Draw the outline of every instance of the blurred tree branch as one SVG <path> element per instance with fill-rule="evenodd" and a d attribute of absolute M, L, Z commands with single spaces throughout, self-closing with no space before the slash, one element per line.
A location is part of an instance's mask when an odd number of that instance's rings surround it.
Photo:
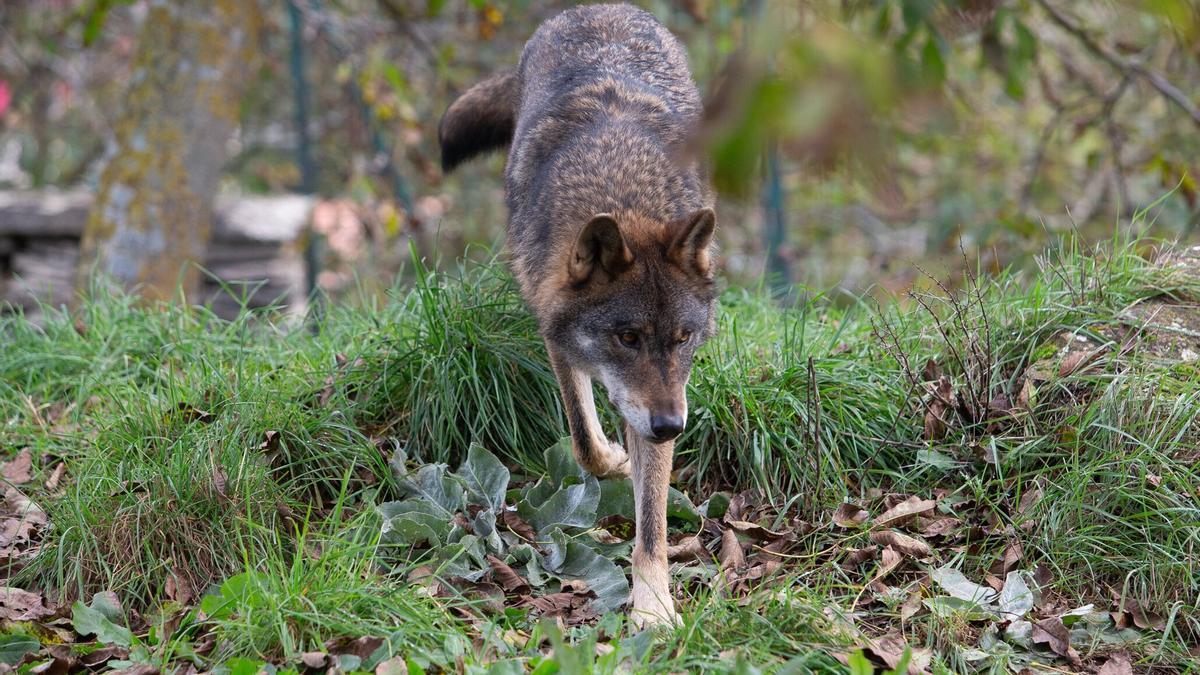
<path fill-rule="evenodd" d="M 1200 108 L 1183 92 L 1158 73 L 1137 62 L 1128 60 L 1098 42 L 1081 26 L 1055 7 L 1047 0 L 1036 0 L 1037 4 L 1045 10 L 1055 24 L 1078 40 L 1087 50 L 1125 75 L 1136 75 L 1145 80 L 1159 92 L 1162 96 L 1176 105 L 1190 116 L 1195 123 L 1200 127 Z"/>

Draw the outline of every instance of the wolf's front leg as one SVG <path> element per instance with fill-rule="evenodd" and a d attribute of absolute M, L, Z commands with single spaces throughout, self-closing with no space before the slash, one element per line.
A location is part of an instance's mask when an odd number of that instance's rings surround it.
<path fill-rule="evenodd" d="M 674 441 L 658 444 L 650 443 L 632 430 L 626 429 L 626 436 L 630 454 L 635 501 L 635 544 L 632 557 L 632 620 L 637 627 L 653 624 L 676 624 L 678 620 L 671 591 L 667 556 L 666 521 L 667 500 Z"/>
<path fill-rule="evenodd" d="M 550 360 L 560 387 L 571 436 L 574 455 L 579 464 L 590 473 L 598 477 L 624 477 L 630 475 L 629 456 L 620 444 L 608 441 L 599 422 L 594 400 L 591 378 L 584 372 L 569 366 L 553 349 L 548 346 Z"/>

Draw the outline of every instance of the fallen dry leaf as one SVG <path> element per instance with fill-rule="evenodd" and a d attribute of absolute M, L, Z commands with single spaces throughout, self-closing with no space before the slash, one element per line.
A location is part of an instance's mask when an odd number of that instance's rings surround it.
<path fill-rule="evenodd" d="M 97 669 L 113 659 L 123 659 L 127 657 L 129 653 L 127 649 L 117 646 L 107 646 L 89 652 L 79 656 L 79 663 L 88 668 Z"/>
<path fill-rule="evenodd" d="M 313 651 L 302 653 L 300 659 L 302 664 L 308 668 L 313 669 L 321 669 L 325 668 L 329 660 L 329 655 L 324 652 Z"/>
<path fill-rule="evenodd" d="M 50 474 L 45 483 L 45 490 L 48 492 L 54 492 L 58 487 L 66 470 L 66 466 L 65 462 L 58 462 L 51 471 Z"/>
<path fill-rule="evenodd" d="M 502 513 L 502 520 L 505 526 L 514 533 L 523 539 L 529 542 L 536 542 L 536 532 L 529 523 L 524 520 L 514 511 L 505 509 Z"/>
<path fill-rule="evenodd" d="M 590 599 L 595 593 L 558 592 L 527 599 L 524 604 L 534 609 L 542 616 L 553 618 L 561 618 L 568 624 L 576 624 L 585 622 L 598 616 L 591 604 Z"/>
<path fill-rule="evenodd" d="M 77 660 L 69 645 L 63 644 L 53 644 L 44 646 L 45 651 L 52 657 L 51 661 L 29 669 L 30 675 L 66 675 L 73 670 L 81 670 L 76 667 Z"/>
<path fill-rule="evenodd" d="M 785 536 L 785 533 L 772 531 L 756 523 L 747 521 L 737 520 L 733 520 L 726 518 L 725 523 L 735 530 L 760 541 L 771 541 Z"/>
<path fill-rule="evenodd" d="M 759 553 L 759 557 L 765 564 L 765 573 L 769 574 L 773 573 L 781 567 L 784 561 L 784 553 L 792 544 L 794 540 L 784 539 L 779 539 L 758 549 Z"/>
<path fill-rule="evenodd" d="M 1109 660 L 1097 671 L 1097 675 L 1132 675 L 1133 672 L 1130 658 L 1127 652 L 1121 651 L 1111 654 Z"/>
<path fill-rule="evenodd" d="M 600 519 L 596 522 L 596 527 L 608 532 L 616 541 L 611 543 L 631 540 L 635 533 L 635 526 L 634 521 L 624 516 L 618 514 L 614 514 Z"/>
<path fill-rule="evenodd" d="M 403 655 L 397 655 L 379 663 L 374 670 L 375 675 L 407 675 L 408 671 L 406 659 Z"/>
<path fill-rule="evenodd" d="M 5 485 L 3 505 L 0 509 L 0 561 L 10 560 L 36 551 L 36 537 L 48 524 L 46 513 L 19 490 L 11 485 Z"/>
<path fill-rule="evenodd" d="M 899 527 L 919 515 L 924 515 L 933 511 L 936 506 L 936 500 L 921 499 L 915 496 L 910 497 L 892 507 L 874 519 L 874 525 L 878 527 Z"/>
<path fill-rule="evenodd" d="M 1004 583 L 1005 582 L 994 574 L 989 573 L 984 576 L 984 580 L 986 585 L 998 593 L 1002 591 Z"/>
<path fill-rule="evenodd" d="M 526 580 L 510 566 L 502 560 L 489 554 L 487 558 L 492 570 L 492 577 L 508 595 L 524 595 L 530 593 L 530 587 Z"/>
<path fill-rule="evenodd" d="M 919 613 L 924 607 L 923 602 L 923 594 L 922 590 L 919 586 L 911 592 L 900 608 L 900 618 L 902 623 L 906 623 L 910 619 Z"/>
<path fill-rule="evenodd" d="M 1085 371 L 1091 365 L 1106 351 L 1106 347 L 1099 347 L 1092 350 L 1071 352 L 1064 357 L 1060 365 L 1059 372 L 1059 377 L 1066 377 L 1072 374 Z"/>
<path fill-rule="evenodd" d="M 329 653 L 341 655 L 349 654 L 359 657 L 362 661 L 369 658 L 384 644 L 384 638 L 370 635 L 350 640 L 342 639 L 327 641 L 325 645 Z"/>
<path fill-rule="evenodd" d="M 693 535 L 686 537 L 676 544 L 668 546 L 667 551 L 667 559 L 673 561 L 681 561 L 685 562 L 694 560 L 705 561 L 711 560 L 711 556 L 702 544 L 698 536 Z"/>
<path fill-rule="evenodd" d="M 921 531 L 922 536 L 929 537 L 946 536 L 961 527 L 961 520 L 951 517 L 941 517 L 939 518 L 927 519 L 925 524 Z"/>
<path fill-rule="evenodd" d="M 165 592 L 168 599 L 174 600 L 183 605 L 189 605 L 194 596 L 194 593 L 188 581 L 181 579 L 173 568 L 171 573 L 167 578 L 165 585 Z"/>
<path fill-rule="evenodd" d="M 722 532 L 721 546 L 718 557 L 718 562 L 724 570 L 731 571 L 744 568 L 746 561 L 741 545 L 734 530 L 727 529 Z"/>
<path fill-rule="evenodd" d="M 910 648 L 904 637 L 896 633 L 892 633 L 873 640 L 864 646 L 864 652 L 886 665 L 890 669 L 896 669 L 903 657 L 905 651 L 909 650 L 910 658 L 906 672 L 912 675 L 918 675 L 926 670 L 931 660 L 932 654 L 928 649 L 920 648 Z"/>
<path fill-rule="evenodd" d="M 1008 542 L 1000 559 L 995 562 L 990 568 L 989 571 L 998 577 L 1005 577 L 1009 572 L 1015 570 L 1017 563 L 1023 558 L 1023 546 L 1020 540 L 1014 539 Z"/>
<path fill-rule="evenodd" d="M 933 382 L 938 380 L 943 376 L 943 372 L 940 366 L 934 358 L 928 358 L 924 366 L 922 373 L 924 382 Z"/>
<path fill-rule="evenodd" d="M 221 467 L 216 467 L 213 472 L 212 483 L 214 489 L 220 497 L 228 499 L 229 496 L 227 492 L 228 480 L 227 472 Z"/>
<path fill-rule="evenodd" d="M 844 528 L 851 528 L 856 527 L 866 521 L 869 516 L 868 512 L 856 504 L 849 502 L 844 502 L 837 507 L 834 512 L 832 518 L 833 523 L 838 526 Z"/>
<path fill-rule="evenodd" d="M 940 375 L 936 381 L 926 383 L 929 395 L 924 422 L 924 433 L 927 440 L 939 440 L 944 437 L 948 426 L 947 413 L 958 404 L 951 382 L 945 375 Z"/>
<path fill-rule="evenodd" d="M 878 554 L 879 548 L 872 546 L 855 549 L 849 549 L 846 557 L 840 564 L 843 569 L 850 569 L 855 568 L 861 565 L 865 562 L 874 559 Z"/>
<path fill-rule="evenodd" d="M 269 430 L 264 433 L 264 440 L 259 444 L 258 449 L 266 453 L 274 452 L 278 450 L 281 442 L 281 436 L 279 432 L 275 430 Z"/>
<path fill-rule="evenodd" d="M 11 484 L 18 485 L 29 482 L 32 478 L 32 454 L 30 448 L 23 448 L 15 458 L 4 463 L 0 471 L 3 475 L 3 479 Z"/>
<path fill-rule="evenodd" d="M 900 565 L 903 560 L 902 554 L 891 546 L 886 546 L 883 550 L 880 557 L 880 565 L 871 583 L 878 582 L 885 578 Z"/>
<path fill-rule="evenodd" d="M 870 533 L 870 539 L 881 546 L 891 546 L 901 553 L 911 557 L 922 558 L 933 556 L 933 551 L 929 544 L 914 537 L 892 530 L 884 530 Z"/>
<path fill-rule="evenodd" d="M 1034 387 L 1029 379 L 1024 379 L 1022 386 L 1018 394 L 1015 407 L 1026 410 L 1031 410 L 1030 405 L 1031 399 L 1034 393 Z"/>
<path fill-rule="evenodd" d="M 467 599 L 478 601 L 475 607 L 482 609 L 485 613 L 498 614 L 503 613 L 506 607 L 505 600 L 505 593 L 501 587 L 495 583 L 480 581 L 474 582 L 459 578 L 453 578 L 452 582 Z"/>
<path fill-rule="evenodd" d="M 1033 487 L 1023 492 L 1019 500 L 1018 507 L 1018 512 L 1024 515 L 1029 515 L 1033 507 L 1041 501 L 1043 495 L 1043 491 L 1040 485 L 1035 484 Z"/>
<path fill-rule="evenodd" d="M 1067 658 L 1070 663 L 1077 667 L 1081 665 L 1081 660 L 1079 654 L 1070 644 L 1070 633 L 1060 618 L 1052 617 L 1033 623 L 1032 639 L 1035 644 L 1046 644 L 1055 654 Z"/>
<path fill-rule="evenodd" d="M 19 588 L 0 586 L 0 619 L 11 621 L 38 621 L 54 614 L 53 610 L 47 607 L 42 596 Z"/>
<path fill-rule="evenodd" d="M 1165 630 L 1165 619 L 1160 614 L 1146 609 L 1142 603 L 1136 600 L 1126 601 L 1126 610 L 1131 614 L 1134 625 L 1139 628 L 1160 631 Z"/>

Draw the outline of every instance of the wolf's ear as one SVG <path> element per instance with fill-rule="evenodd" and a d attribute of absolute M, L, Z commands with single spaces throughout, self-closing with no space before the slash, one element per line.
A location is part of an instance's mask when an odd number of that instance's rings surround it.
<path fill-rule="evenodd" d="M 614 278 L 629 268 L 633 262 L 633 257 L 625 243 L 618 224 L 610 214 L 598 214 L 591 219 L 580 232 L 570 256 L 568 267 L 568 277 L 572 284 L 580 284 L 593 278 L 598 274 L 607 275 L 609 279 Z"/>
<path fill-rule="evenodd" d="M 685 225 L 668 249 L 668 258 L 685 269 L 706 277 L 711 274 L 710 246 L 715 228 L 715 213 L 712 208 L 705 207 L 695 212 L 688 217 Z"/>

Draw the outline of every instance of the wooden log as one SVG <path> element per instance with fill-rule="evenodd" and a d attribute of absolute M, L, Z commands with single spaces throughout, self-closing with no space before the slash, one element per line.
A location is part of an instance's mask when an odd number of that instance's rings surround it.
<path fill-rule="evenodd" d="M 294 315 L 305 310 L 304 263 L 301 247 L 315 200 L 304 195 L 220 197 L 214 209 L 213 237 L 205 256 L 200 302 L 209 303 L 220 316 L 233 317 L 244 302 L 251 308 L 278 304 Z M 0 191 L 0 312 L 5 302 L 21 307 L 32 317 L 37 314 L 37 299 L 57 306 L 69 303 L 73 298 L 79 243 L 93 198 L 85 191 L 29 191 Z"/>

